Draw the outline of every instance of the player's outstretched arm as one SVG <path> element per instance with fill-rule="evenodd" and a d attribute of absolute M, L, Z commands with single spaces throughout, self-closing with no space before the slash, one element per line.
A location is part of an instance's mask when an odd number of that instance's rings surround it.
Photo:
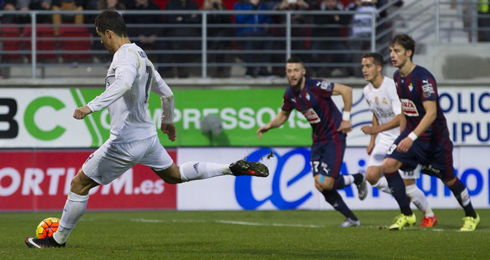
<path fill-rule="evenodd" d="M 85 118 L 88 114 L 92 113 L 92 111 L 88 106 L 84 106 L 82 107 L 76 108 L 74 112 L 73 117 L 76 119 L 81 119 Z"/>
<path fill-rule="evenodd" d="M 285 123 L 289 117 L 289 116 L 291 112 L 289 111 L 287 111 L 281 110 L 272 121 L 265 125 L 261 127 L 257 130 L 257 133 L 260 140 L 262 137 L 262 133 L 264 133 L 271 129 L 279 127 Z"/>

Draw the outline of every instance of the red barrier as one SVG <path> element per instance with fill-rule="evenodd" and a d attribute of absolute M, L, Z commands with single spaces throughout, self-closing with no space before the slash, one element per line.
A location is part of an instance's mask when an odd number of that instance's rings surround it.
<path fill-rule="evenodd" d="M 61 151 L 38 150 L 30 151 L 0 151 L 0 211 L 26 211 L 49 210 L 61 210 L 64 205 L 72 177 L 76 174 L 86 159 L 91 154 L 92 150 L 75 151 L 71 150 Z M 176 209 L 176 186 L 165 183 L 146 166 L 137 165 L 110 184 L 92 189 L 87 209 L 108 210 L 137 209 Z M 175 161 L 176 151 L 169 150 L 169 154 Z"/>

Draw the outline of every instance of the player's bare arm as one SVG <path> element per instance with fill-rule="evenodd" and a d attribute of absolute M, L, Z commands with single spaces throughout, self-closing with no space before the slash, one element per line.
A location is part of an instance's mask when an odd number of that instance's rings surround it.
<path fill-rule="evenodd" d="M 333 89 L 333 95 L 341 95 L 344 103 L 344 106 L 343 119 L 340 126 L 337 130 L 337 131 L 341 131 L 343 133 L 347 133 L 351 131 L 352 131 L 352 125 L 350 119 L 350 113 L 352 106 L 352 88 L 348 86 L 341 84 L 339 84 L 335 83 L 335 85 Z"/>
<path fill-rule="evenodd" d="M 371 155 L 373 149 L 374 149 L 376 137 L 377 137 L 377 133 L 372 133 L 371 135 L 370 142 L 367 147 L 366 150 L 368 155 Z M 377 127 L 379 125 L 376 117 L 373 113 L 372 123 L 373 127 Z M 368 127 L 371 128 L 371 126 L 364 126 L 360 129 L 365 133 L 366 133 L 365 129 L 362 128 Z"/>
<path fill-rule="evenodd" d="M 419 136 L 425 132 L 435 120 L 437 115 L 437 111 L 436 102 L 434 101 L 424 101 L 423 104 L 424 108 L 426 111 L 426 113 L 420 122 L 414 130 L 409 134 L 415 134 L 415 138 Z M 409 135 L 400 142 L 397 148 L 398 152 L 407 152 L 413 144 L 413 143 L 415 139 L 411 139 L 410 135 Z"/>
<path fill-rule="evenodd" d="M 271 129 L 279 127 L 285 123 L 288 119 L 291 112 L 289 111 L 285 111 L 281 110 L 272 121 L 265 125 L 261 127 L 257 130 L 257 133 L 260 140 L 262 137 L 262 133 L 264 133 Z"/>
<path fill-rule="evenodd" d="M 175 125 L 172 123 L 169 124 L 161 123 L 161 127 L 160 128 L 163 133 L 167 135 L 169 140 L 173 142 L 176 140 L 176 132 Z"/>
<path fill-rule="evenodd" d="M 366 134 L 375 134 L 392 129 L 400 126 L 400 121 L 403 116 L 401 114 L 397 115 L 388 122 L 384 124 L 380 125 L 378 124 L 376 120 L 373 120 L 373 124 L 372 126 L 364 126 L 360 129 Z M 376 121 L 376 123 L 374 123 L 374 121 Z"/>
<path fill-rule="evenodd" d="M 92 110 L 87 106 L 81 106 L 83 107 L 76 108 L 74 112 L 73 117 L 76 119 L 81 119 L 85 118 L 88 114 L 92 113 Z"/>

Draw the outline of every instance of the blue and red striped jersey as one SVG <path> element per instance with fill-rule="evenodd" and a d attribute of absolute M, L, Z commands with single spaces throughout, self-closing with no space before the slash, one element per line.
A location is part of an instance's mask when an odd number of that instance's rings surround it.
<path fill-rule="evenodd" d="M 312 126 L 312 135 L 313 143 L 324 143 L 341 140 L 341 135 L 346 136 L 342 133 L 337 131 L 342 120 L 342 116 L 339 110 L 331 98 L 335 84 L 327 81 L 315 79 L 305 78 L 305 87 L 299 92 L 294 92 L 291 86 L 287 88 L 283 97 L 283 103 L 282 110 L 290 112 L 295 109 L 301 112 Z"/>
<path fill-rule="evenodd" d="M 444 140 L 449 140 L 449 133 L 446 120 L 440 106 L 436 80 L 432 74 L 426 69 L 417 65 L 410 74 L 405 77 L 401 76 L 398 69 L 394 74 L 394 80 L 397 88 L 397 92 L 402 104 L 404 114 L 407 121 L 405 130 L 409 132 L 413 131 L 419 124 L 426 113 L 423 102 L 428 101 L 435 101 L 436 103 L 437 111 L 436 118 L 430 127 L 419 138 L 425 141 L 433 141 L 440 142 Z"/>

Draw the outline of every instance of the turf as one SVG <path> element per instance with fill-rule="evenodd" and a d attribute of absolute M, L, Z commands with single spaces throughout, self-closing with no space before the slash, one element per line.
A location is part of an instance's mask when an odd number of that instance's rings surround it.
<path fill-rule="evenodd" d="M 475 232 L 459 232 L 462 222 L 463 210 L 436 210 L 439 221 L 438 225 L 431 229 L 415 226 L 399 232 L 390 232 L 386 228 L 397 214 L 397 211 L 355 211 L 363 224 L 356 228 L 337 228 L 343 220 L 341 215 L 333 211 L 298 211 L 179 211 L 113 212 L 86 212 L 69 239 L 66 248 L 58 249 L 28 249 L 24 243 L 24 237 L 34 235 L 35 228 L 42 219 L 51 216 L 59 217 L 59 212 L 19 213 L 1 213 L 0 259 L 487 259 L 490 254 L 490 223 L 486 220 L 490 218 L 490 210 L 478 210 L 482 222 Z M 420 219 L 421 215 L 418 211 L 416 216 Z"/>

